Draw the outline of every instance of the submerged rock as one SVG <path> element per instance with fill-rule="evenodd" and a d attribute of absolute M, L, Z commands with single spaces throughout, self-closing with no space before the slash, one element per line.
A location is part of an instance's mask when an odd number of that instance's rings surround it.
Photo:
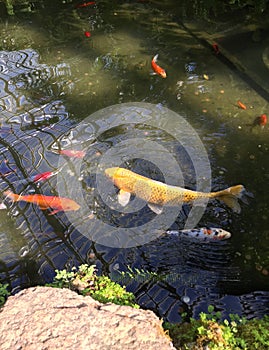
<path fill-rule="evenodd" d="M 168 337 L 164 332 L 159 319 L 152 311 L 134 309 L 128 306 L 121 306 L 110 303 L 102 304 L 96 301 L 89 296 L 84 297 L 70 290 L 47 287 L 33 287 L 22 291 L 14 296 L 9 297 L 0 314 L 0 341 L 2 350 L 13 349 L 41 350 L 69 349 L 92 350 L 103 349 L 112 350 L 163 349 L 175 349 Z"/>

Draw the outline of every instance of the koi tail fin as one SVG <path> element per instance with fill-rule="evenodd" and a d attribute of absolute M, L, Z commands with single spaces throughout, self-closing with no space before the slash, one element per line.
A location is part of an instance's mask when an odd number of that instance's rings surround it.
<path fill-rule="evenodd" d="M 221 191 L 217 192 L 215 198 L 223 202 L 234 211 L 234 212 L 239 213 L 242 211 L 238 202 L 238 198 L 241 198 L 245 190 L 244 186 L 242 185 L 235 185 L 237 186 L 233 186 Z"/>
<path fill-rule="evenodd" d="M 153 57 L 153 61 L 156 62 L 157 62 L 158 58 L 158 54 L 157 54 Z"/>
<path fill-rule="evenodd" d="M 20 196 L 20 195 L 13 193 L 10 191 L 6 191 L 5 190 L 4 195 L 13 201 L 18 201 Z"/>

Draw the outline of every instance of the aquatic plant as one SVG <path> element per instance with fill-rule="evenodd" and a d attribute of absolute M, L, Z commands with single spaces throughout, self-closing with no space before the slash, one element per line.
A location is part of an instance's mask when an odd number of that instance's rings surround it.
<path fill-rule="evenodd" d="M 56 275 L 54 280 L 51 284 L 47 284 L 47 286 L 62 288 L 68 288 L 77 292 L 85 296 L 89 295 L 93 298 L 103 303 L 110 302 L 120 305 L 128 305 L 136 308 L 140 307 L 135 303 L 135 298 L 133 293 L 127 292 L 125 288 L 118 284 L 112 281 L 109 277 L 105 276 L 98 276 L 96 266 L 92 265 L 83 264 L 76 268 L 72 268 L 72 270 L 68 272 L 66 269 L 60 271 L 55 269 Z"/>
<path fill-rule="evenodd" d="M 7 289 L 8 285 L 9 284 L 4 284 L 4 285 L 0 283 L 0 307 L 3 306 L 9 294 L 10 294 Z"/>
<path fill-rule="evenodd" d="M 128 264 L 127 269 L 127 271 L 118 271 L 123 279 L 131 280 L 144 281 L 144 282 L 147 281 L 153 280 L 155 281 L 163 279 L 161 277 L 163 276 L 158 276 L 157 272 L 147 271 L 143 269 L 134 268 L 132 269 Z"/>
<path fill-rule="evenodd" d="M 208 313 L 200 313 L 200 318 L 197 320 L 191 318 L 189 323 L 185 322 L 178 324 L 165 323 L 164 327 L 168 332 L 173 341 L 174 346 L 178 349 L 192 349 L 201 350 L 206 348 L 210 350 L 222 350 L 259 349 L 264 350 L 269 348 L 269 335 L 268 331 L 269 323 L 269 316 L 265 316 L 262 320 L 257 319 L 249 320 L 245 318 L 241 318 L 237 315 L 229 314 L 229 320 L 226 319 L 221 322 L 221 312 L 214 312 L 214 307 L 210 305 L 208 308 Z"/>

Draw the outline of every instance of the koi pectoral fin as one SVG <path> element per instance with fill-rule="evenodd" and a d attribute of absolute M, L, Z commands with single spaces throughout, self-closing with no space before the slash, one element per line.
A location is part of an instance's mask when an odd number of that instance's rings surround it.
<path fill-rule="evenodd" d="M 4 203 L 0 203 L 0 210 L 5 209 L 7 209 L 6 205 Z"/>
<path fill-rule="evenodd" d="M 118 196 L 118 200 L 119 204 L 123 205 L 121 206 L 125 206 L 129 203 L 131 195 L 130 193 L 122 190 L 120 190 Z"/>
<path fill-rule="evenodd" d="M 159 205 L 151 203 L 148 203 L 148 207 L 155 213 L 158 215 L 162 213 L 163 209 L 163 207 Z"/>
<path fill-rule="evenodd" d="M 61 209 L 54 209 L 53 211 L 48 214 L 49 215 L 53 215 L 61 211 Z M 43 210 L 44 210 L 49 208 L 43 208 L 45 209 L 40 208 Z"/>

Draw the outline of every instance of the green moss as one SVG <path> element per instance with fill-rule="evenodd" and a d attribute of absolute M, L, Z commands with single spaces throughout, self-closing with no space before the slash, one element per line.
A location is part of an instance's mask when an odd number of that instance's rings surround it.
<path fill-rule="evenodd" d="M 91 265 L 83 264 L 78 269 L 74 268 L 69 272 L 66 270 L 61 270 L 63 271 L 56 270 L 56 275 L 53 282 L 47 286 L 62 288 L 69 288 L 83 295 L 89 295 L 95 299 L 103 303 L 110 302 L 120 305 L 127 305 L 136 308 L 140 307 L 135 303 L 135 298 L 133 294 L 129 292 L 127 292 L 125 288 L 118 284 L 114 282 L 109 278 L 105 276 L 97 276 L 96 271 L 95 265 Z"/>
<path fill-rule="evenodd" d="M 8 285 L 9 284 L 4 284 L 4 285 L 0 283 L 0 307 L 3 306 L 9 294 L 10 294 L 7 289 Z"/>

